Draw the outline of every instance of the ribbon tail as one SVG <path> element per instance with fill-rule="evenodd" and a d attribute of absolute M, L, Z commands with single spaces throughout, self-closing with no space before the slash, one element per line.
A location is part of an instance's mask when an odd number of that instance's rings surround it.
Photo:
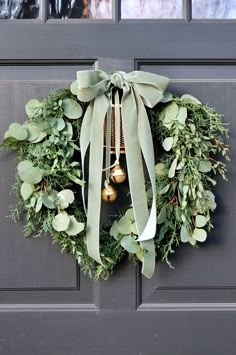
<path fill-rule="evenodd" d="M 131 88 L 130 92 L 127 88 L 124 92 L 122 100 L 122 114 L 123 130 L 125 143 L 127 166 L 130 187 L 132 206 L 133 206 L 135 221 L 139 237 L 141 235 L 148 221 L 149 216 L 148 211 L 145 187 L 145 182 L 143 170 L 142 158 L 138 133 L 137 108 L 134 94 Z M 141 247 L 145 249 L 146 253 L 144 256 L 142 268 L 142 272 L 146 277 L 150 278 L 153 274 L 155 267 L 155 251 L 154 240 L 141 242 Z"/>
<path fill-rule="evenodd" d="M 142 272 L 146 277 L 151 278 L 154 272 L 155 268 L 155 261 L 156 257 L 154 239 L 156 232 L 156 191 L 155 168 L 154 170 L 155 162 L 152 135 L 146 110 L 140 97 L 135 92 L 136 100 L 138 107 L 138 133 L 141 149 L 148 173 L 150 179 L 152 190 L 152 204 L 150 213 L 148 221 L 142 233 L 138 239 L 141 243 L 142 247 L 147 250 L 146 254 L 144 256 L 144 260 L 143 265 Z"/>
<path fill-rule="evenodd" d="M 93 113 L 93 105 L 94 107 L 93 101 L 91 101 L 86 111 L 82 122 L 80 134 L 80 145 L 81 157 L 82 173 L 82 177 L 84 181 L 85 179 L 85 157 L 91 138 L 91 128 Z M 82 186 L 82 197 L 84 209 L 84 210 L 86 214 L 85 194 L 85 188 L 86 187 Z"/>
<path fill-rule="evenodd" d="M 106 95 L 100 95 L 95 98 L 93 112 L 92 121 L 91 138 L 90 147 L 89 170 L 88 202 L 87 213 L 87 220 L 86 243 L 89 256 L 99 263 L 102 264 L 99 247 L 99 234 L 100 222 L 101 200 L 101 189 L 102 175 L 103 155 L 104 133 L 104 119 L 109 105 L 109 101 Z"/>

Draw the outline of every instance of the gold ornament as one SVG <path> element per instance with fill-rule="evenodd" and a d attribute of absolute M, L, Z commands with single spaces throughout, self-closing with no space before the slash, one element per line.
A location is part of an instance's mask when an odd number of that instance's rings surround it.
<path fill-rule="evenodd" d="M 114 167 L 111 171 L 110 175 L 110 179 L 115 183 L 122 183 L 124 182 L 126 178 L 126 174 L 123 168 L 120 167 L 120 165 L 118 165 Z"/>
<path fill-rule="evenodd" d="M 109 184 L 107 184 L 106 187 L 103 188 L 101 193 L 102 197 L 102 201 L 103 200 L 106 202 L 112 202 L 116 199 L 117 195 L 117 191 Z"/>

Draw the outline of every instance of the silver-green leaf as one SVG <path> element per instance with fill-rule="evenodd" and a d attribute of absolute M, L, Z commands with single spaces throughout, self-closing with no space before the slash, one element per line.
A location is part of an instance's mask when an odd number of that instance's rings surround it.
<path fill-rule="evenodd" d="M 78 102 L 72 99 L 68 98 L 67 98 L 63 100 L 62 107 L 64 111 L 65 116 L 71 119 L 77 119 L 81 117 L 82 115 L 82 109 Z"/>
<path fill-rule="evenodd" d="M 55 230 L 59 232 L 64 231 L 66 231 L 68 227 L 70 222 L 70 218 L 67 213 L 63 212 L 61 212 L 54 217 L 52 221 L 52 226 Z"/>

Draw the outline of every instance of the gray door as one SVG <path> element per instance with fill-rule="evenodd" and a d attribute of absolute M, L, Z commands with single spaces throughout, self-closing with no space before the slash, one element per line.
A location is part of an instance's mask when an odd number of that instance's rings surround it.
<path fill-rule="evenodd" d="M 121 9 L 119 0 L 74 1 L 34 0 L 28 1 L 12 0 L 0 0 L 0 133 L 1 137 L 11 121 L 25 120 L 24 105 L 31 96 L 45 94 L 74 80 L 76 71 L 96 67 L 106 70 L 117 69 L 128 71 L 135 69 L 166 75 L 172 78 L 170 88 L 177 93 L 191 93 L 223 114 L 225 122 L 230 122 L 231 140 L 231 162 L 229 166 L 229 184 L 219 181 L 217 191 L 218 208 L 214 218 L 215 229 L 211 233 L 207 242 L 198 250 L 187 247 L 180 248 L 174 258 L 175 271 L 158 261 L 155 276 L 150 280 L 141 277 L 139 268 L 126 260 L 117 268 L 109 281 L 94 282 L 83 275 L 72 257 L 61 253 L 57 245 L 51 245 L 50 237 L 24 240 L 21 223 L 15 224 L 5 217 L 8 213 L 8 206 L 14 203 L 14 197 L 8 193 L 14 178 L 14 154 L 1 151 L 0 160 L 0 334 L 0 354 L 15 355 L 170 355 L 235 355 L 236 307 L 236 242 L 234 233 L 236 226 L 236 199 L 235 180 L 236 147 L 235 143 L 236 127 L 235 115 L 236 107 L 236 5 L 234 0 L 226 1 L 179 0 L 123 0 Z"/>

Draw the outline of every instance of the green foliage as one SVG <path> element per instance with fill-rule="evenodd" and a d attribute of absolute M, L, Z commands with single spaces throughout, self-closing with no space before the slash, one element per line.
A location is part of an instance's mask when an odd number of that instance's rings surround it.
<path fill-rule="evenodd" d="M 103 264 L 99 265 L 88 255 L 85 240 L 85 230 L 86 218 L 82 208 L 81 187 L 85 182 L 81 180 L 79 145 L 76 144 L 79 140 L 81 120 L 87 104 L 79 103 L 76 97 L 76 82 L 69 88 L 54 92 L 42 100 L 32 99 L 26 105 L 26 112 L 28 119 L 24 124 L 12 123 L 5 134 L 2 147 L 16 150 L 18 161 L 16 181 L 12 188 L 17 198 L 17 206 L 11 210 L 11 216 L 15 221 L 24 213 L 26 221 L 24 231 L 26 237 L 50 234 L 53 241 L 59 243 L 62 251 L 66 251 L 74 255 L 85 273 L 95 279 L 106 279 L 123 256 L 128 253 L 131 259 L 137 261 L 148 257 L 148 251 L 142 248 L 141 243 L 137 241 L 138 237 L 132 207 L 121 216 L 115 216 L 100 230 L 100 251 Z M 162 157 L 156 166 L 157 200 L 157 232 L 155 240 L 157 255 L 170 265 L 169 257 L 180 243 L 188 243 L 193 246 L 206 240 L 208 231 L 212 228 L 211 213 L 216 208 L 215 197 L 210 188 L 217 183 L 211 176 L 219 174 L 226 180 L 226 166 L 219 158 L 219 154 L 228 160 L 228 147 L 222 138 L 228 134 L 219 114 L 190 95 L 184 95 L 180 98 L 174 97 L 170 92 L 166 92 L 160 104 L 149 112 L 155 146 L 163 147 Z M 150 198 L 150 187 L 147 183 L 147 197 Z"/>

